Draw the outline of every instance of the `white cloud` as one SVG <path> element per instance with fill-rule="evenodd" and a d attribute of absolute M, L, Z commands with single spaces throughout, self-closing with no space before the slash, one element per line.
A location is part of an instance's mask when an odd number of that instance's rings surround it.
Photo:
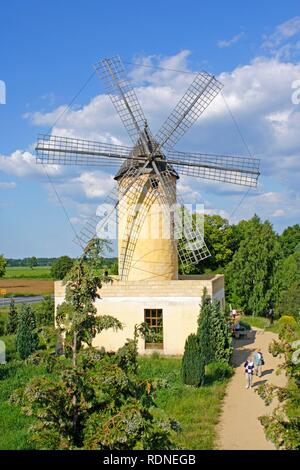
<path fill-rule="evenodd" d="M 45 174 L 43 166 L 36 163 L 36 159 L 34 155 L 27 151 L 17 150 L 8 156 L 0 155 L 0 170 L 10 175 L 14 175 L 18 177 L 30 177 L 38 175 Z M 47 168 L 49 175 L 56 175 L 60 173 L 61 169 L 56 165 L 48 165 Z"/>
<path fill-rule="evenodd" d="M 111 191 L 115 183 L 112 176 L 106 173 L 97 171 L 99 172 L 84 172 L 78 177 L 72 180 L 71 183 L 80 188 L 88 199 L 99 198 L 104 196 Z"/>
<path fill-rule="evenodd" d="M 220 40 L 217 42 L 217 46 L 220 48 L 226 48 L 240 41 L 245 35 L 244 31 L 240 33 L 235 35 L 231 38 L 227 40 Z"/>
<path fill-rule="evenodd" d="M 296 16 L 278 25 L 273 33 L 267 36 L 264 36 L 264 40 L 262 46 L 264 50 L 274 55 L 278 58 L 285 60 L 289 59 L 298 52 L 300 51 L 300 41 L 297 40 L 300 34 L 300 16 Z"/>
<path fill-rule="evenodd" d="M 278 58 L 270 57 L 257 57 L 248 64 L 236 68 L 230 72 L 223 73 L 218 77 L 224 85 L 223 95 L 231 110 L 240 129 L 254 156 L 261 158 L 262 175 L 272 180 L 275 186 L 282 185 L 275 198 L 276 191 L 266 190 L 263 186 L 245 202 L 245 210 L 241 208 L 238 213 L 246 216 L 260 210 L 268 217 L 299 217 L 299 210 L 294 201 L 299 201 L 300 153 L 300 135 L 299 131 L 300 107 L 292 103 L 291 97 L 292 93 L 291 84 L 300 78 L 300 64 L 296 62 L 284 62 Z M 191 72 L 188 65 L 189 51 L 182 51 L 175 56 L 166 58 L 154 56 L 134 59 L 148 67 L 134 67 L 131 71 L 131 75 L 138 84 L 136 91 L 152 129 L 157 130 L 193 79 L 193 74 L 174 72 L 178 67 L 185 72 Z M 57 123 L 53 134 L 78 137 L 107 142 L 128 144 L 129 140 L 115 111 L 107 96 L 99 95 L 90 100 L 86 105 L 68 111 Z M 219 95 L 187 134 L 179 145 L 177 149 L 224 154 L 246 154 L 246 149 L 228 112 L 223 97 Z M 63 197 L 76 200 L 77 206 L 81 205 L 80 214 L 85 206 L 86 214 L 95 209 L 89 204 L 84 205 L 84 201 L 94 201 L 110 191 L 113 182 L 107 173 L 88 171 L 84 171 L 77 177 L 71 176 L 58 182 Z M 225 206 L 238 203 L 245 191 L 244 187 L 182 177 L 178 186 L 185 198 L 192 200 L 207 193 L 208 210 L 228 210 Z M 36 166 L 34 158 L 30 153 L 17 151 L 3 163 L 0 156 L 0 167 L 12 174 L 30 174 Z M 36 125 L 51 125 L 65 107 L 61 106 L 50 113 L 39 112 L 25 115 Z M 221 209 L 216 208 L 216 201 L 210 202 L 213 196 L 218 198 Z M 282 37 L 288 37 L 288 29 L 282 28 Z M 154 64 L 168 69 L 152 68 Z M 59 175 L 59 166 L 52 171 Z"/>
<path fill-rule="evenodd" d="M 280 24 L 276 27 L 274 32 L 270 35 L 265 37 L 264 40 L 263 47 L 269 48 L 274 47 L 279 45 L 287 39 L 289 39 L 293 37 L 300 32 L 300 16 L 296 16 Z"/>
<path fill-rule="evenodd" d="M 16 183 L 14 182 L 0 182 L 0 189 L 15 189 L 16 187 Z"/>

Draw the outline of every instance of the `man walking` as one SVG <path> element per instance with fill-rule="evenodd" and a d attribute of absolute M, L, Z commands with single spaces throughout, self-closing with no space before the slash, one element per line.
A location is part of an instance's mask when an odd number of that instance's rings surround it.
<path fill-rule="evenodd" d="M 261 377 L 262 373 L 262 367 L 264 363 L 263 356 L 260 348 L 259 348 L 255 350 L 255 352 L 253 358 L 255 368 L 255 372 L 258 377 Z"/>
<path fill-rule="evenodd" d="M 245 373 L 246 381 L 246 389 L 251 388 L 252 388 L 252 381 L 253 377 L 254 363 L 252 359 L 251 357 L 251 359 L 246 361 L 244 364 Z"/>

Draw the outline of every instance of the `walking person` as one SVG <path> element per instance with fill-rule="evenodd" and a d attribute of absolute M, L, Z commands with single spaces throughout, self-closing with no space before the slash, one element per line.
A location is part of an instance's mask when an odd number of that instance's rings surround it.
<path fill-rule="evenodd" d="M 246 362 L 244 364 L 245 373 L 246 381 L 246 389 L 251 388 L 252 388 L 253 373 L 254 367 L 254 363 L 251 357 L 248 361 L 247 359 Z"/>
<path fill-rule="evenodd" d="M 255 352 L 253 358 L 255 368 L 255 372 L 258 377 L 261 377 L 262 375 L 262 366 L 264 365 L 264 361 L 262 353 L 260 348 L 259 348 L 255 350 Z"/>

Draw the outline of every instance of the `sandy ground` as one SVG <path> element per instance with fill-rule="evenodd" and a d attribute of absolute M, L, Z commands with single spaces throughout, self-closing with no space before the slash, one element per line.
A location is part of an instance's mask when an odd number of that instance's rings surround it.
<path fill-rule="evenodd" d="M 235 368 L 235 373 L 228 387 L 223 406 L 223 410 L 218 428 L 218 448 L 224 450 L 271 450 L 276 448 L 272 442 L 266 440 L 263 428 L 258 420 L 259 416 L 270 414 L 275 406 L 275 402 L 266 408 L 263 401 L 255 392 L 255 388 L 260 384 L 269 382 L 278 385 L 283 386 L 286 380 L 284 374 L 276 375 L 275 372 L 280 360 L 273 357 L 268 351 L 268 346 L 272 340 L 277 338 L 276 334 L 253 328 L 248 334 L 248 339 L 238 340 L 234 340 L 234 345 L 233 364 Z M 243 365 L 245 361 L 254 351 L 255 347 L 261 347 L 265 362 L 262 377 L 253 376 L 253 389 L 246 389 L 244 369 Z"/>

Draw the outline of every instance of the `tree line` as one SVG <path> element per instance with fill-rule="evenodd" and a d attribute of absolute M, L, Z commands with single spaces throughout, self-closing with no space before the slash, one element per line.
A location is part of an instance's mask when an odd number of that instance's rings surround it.
<path fill-rule="evenodd" d="M 251 218 L 232 225 L 225 219 L 218 215 L 205 215 L 204 226 L 205 240 L 212 256 L 195 266 L 190 266 L 189 274 L 220 273 L 225 273 L 225 291 L 227 304 L 241 310 L 246 314 L 265 316 L 271 307 L 278 317 L 284 314 L 295 316 L 299 315 L 300 307 L 300 224 L 287 227 L 280 235 L 276 233 L 268 220 L 262 221 L 256 214 Z"/>

